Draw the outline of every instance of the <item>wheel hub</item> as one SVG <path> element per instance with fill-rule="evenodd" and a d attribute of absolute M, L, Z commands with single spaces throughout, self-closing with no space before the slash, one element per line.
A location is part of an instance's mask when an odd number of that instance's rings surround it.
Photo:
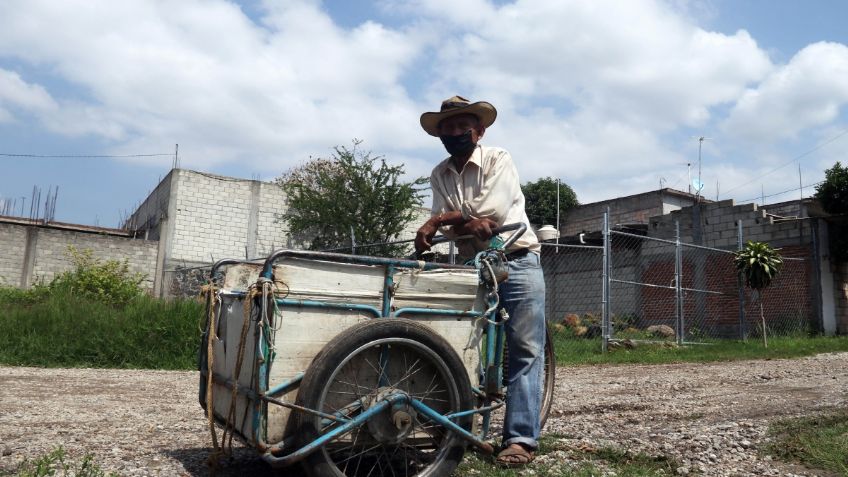
<path fill-rule="evenodd" d="M 378 441 L 385 444 L 397 444 L 404 440 L 412 433 L 417 415 L 415 409 L 405 402 L 393 404 L 367 421 L 367 427 L 371 435 Z M 366 403 L 366 410 L 394 394 L 404 392 L 395 388 L 387 387 L 378 390 L 370 396 Z"/>

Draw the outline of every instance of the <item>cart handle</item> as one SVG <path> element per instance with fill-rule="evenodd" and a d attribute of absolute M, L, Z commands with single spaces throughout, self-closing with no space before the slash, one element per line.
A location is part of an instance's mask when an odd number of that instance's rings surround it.
<path fill-rule="evenodd" d="M 504 243 L 503 248 L 506 249 L 512 245 L 519 238 L 527 231 L 527 225 L 521 221 L 517 223 L 508 224 L 492 230 L 494 236 L 504 232 L 515 230 L 517 231 Z M 435 245 L 439 243 L 454 241 L 462 239 L 473 238 L 473 235 L 467 235 L 456 237 L 452 239 L 442 235 L 434 237 L 431 241 L 431 245 Z"/>
<path fill-rule="evenodd" d="M 218 270 L 222 266 L 235 264 L 244 262 L 242 260 L 234 259 L 221 259 L 214 263 L 211 268 L 210 273 L 210 277 L 213 281 L 220 278 L 220 274 Z"/>

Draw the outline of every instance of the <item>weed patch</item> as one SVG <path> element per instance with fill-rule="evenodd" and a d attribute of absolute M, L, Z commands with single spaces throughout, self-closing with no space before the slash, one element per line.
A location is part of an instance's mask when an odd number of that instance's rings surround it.
<path fill-rule="evenodd" d="M 772 425 L 769 432 L 774 440 L 764 448 L 764 452 L 786 461 L 798 462 L 806 466 L 835 472 L 848 477 L 848 411 L 841 410 L 833 413 L 817 416 L 780 421 Z"/>
<path fill-rule="evenodd" d="M 458 468 L 454 475 L 458 477 L 509 477 L 527 475 L 530 469 L 535 476 L 598 477 L 605 475 L 615 475 L 623 477 L 636 477 L 664 475 L 674 475 L 678 465 L 674 460 L 661 456 L 652 456 L 609 447 L 595 448 L 583 445 L 577 445 L 560 435 L 553 434 L 542 436 L 536 458 L 528 467 L 515 469 L 505 469 L 500 467 L 489 457 L 474 453 L 469 453 Z"/>
<path fill-rule="evenodd" d="M 22 477 L 47 477 L 52 476 L 75 477 L 115 477 L 119 474 L 112 473 L 106 474 L 94 461 L 94 456 L 91 454 L 87 454 L 77 463 L 68 462 L 65 450 L 61 447 L 59 447 L 50 452 L 33 460 L 26 460 L 19 465 L 14 474 L 7 474 Z"/>

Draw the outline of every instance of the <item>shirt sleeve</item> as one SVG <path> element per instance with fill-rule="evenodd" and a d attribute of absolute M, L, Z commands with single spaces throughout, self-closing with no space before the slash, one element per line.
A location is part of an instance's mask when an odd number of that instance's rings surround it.
<path fill-rule="evenodd" d="M 430 180 L 432 195 L 431 217 L 450 211 L 449 201 L 445 194 L 444 185 L 439 179 L 439 178 L 435 169 L 431 175 Z M 450 238 L 455 236 L 451 226 L 442 226 L 439 229 L 442 234 Z"/>
<path fill-rule="evenodd" d="M 508 151 L 498 150 L 492 160 L 491 167 L 485 169 L 483 182 L 479 195 L 462 203 L 462 216 L 467 220 L 482 218 L 488 218 L 503 226 L 507 215 L 515 200 L 521 193 L 519 177 L 515 166 Z"/>

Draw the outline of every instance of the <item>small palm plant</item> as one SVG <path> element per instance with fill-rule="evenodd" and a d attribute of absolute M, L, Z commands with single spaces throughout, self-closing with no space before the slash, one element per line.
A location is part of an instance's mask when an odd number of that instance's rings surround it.
<path fill-rule="evenodd" d="M 743 249 L 736 252 L 734 260 L 737 269 L 742 275 L 748 287 L 757 291 L 759 304 L 764 346 L 767 347 L 766 326 L 764 316 L 762 294 L 763 290 L 768 287 L 779 274 L 783 265 L 783 259 L 779 253 L 779 249 L 774 249 L 768 243 L 747 241 Z"/>

